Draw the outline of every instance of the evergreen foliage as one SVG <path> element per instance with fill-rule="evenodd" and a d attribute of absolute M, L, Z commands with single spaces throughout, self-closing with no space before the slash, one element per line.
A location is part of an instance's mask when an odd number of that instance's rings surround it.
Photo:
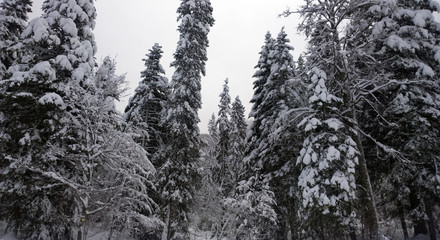
<path fill-rule="evenodd" d="M 21 199 L 14 202 L 14 206 L 9 208 L 10 220 L 24 237 L 41 238 L 62 238 L 67 234 L 72 237 L 70 226 L 79 227 L 81 218 L 68 222 L 76 213 L 79 199 L 73 197 L 70 183 L 76 181 L 81 168 L 76 158 L 70 158 L 66 156 L 84 153 L 85 146 L 81 146 L 79 138 L 84 137 L 81 124 L 87 120 L 82 116 L 81 97 L 89 94 L 87 87 L 93 87 L 92 78 L 92 70 L 95 64 L 93 57 L 95 50 L 95 45 L 91 31 L 94 27 L 95 11 L 92 2 L 60 1 L 45 1 L 43 5 L 44 13 L 42 17 L 32 20 L 24 31 L 22 43 L 27 50 L 19 63 L 11 67 L 12 76 L 3 82 L 6 93 L 1 108 L 6 110 L 2 126 L 5 131 L 2 139 L 5 143 L 4 169 L 8 174 L 3 182 L 2 193 L 8 192 L 11 199 Z M 59 210 L 59 214 L 53 213 Z"/>
<path fill-rule="evenodd" d="M 119 217 L 125 220 L 132 219 L 142 225 L 150 227 L 154 221 L 148 217 L 153 211 L 155 204 L 147 194 L 154 188 L 149 179 L 154 170 L 143 149 L 131 140 L 130 136 L 120 131 L 119 116 L 116 112 L 113 101 L 119 97 L 120 93 L 119 87 L 125 78 L 115 75 L 115 63 L 106 57 L 101 68 L 94 72 L 95 64 L 94 56 L 96 49 L 92 32 L 96 15 L 93 1 L 48 1 L 43 4 L 43 17 L 32 20 L 24 31 L 21 43 L 26 50 L 20 60 L 11 67 L 11 77 L 1 82 L 5 95 L 0 104 L 5 111 L 1 124 L 2 133 L 1 140 L 4 150 L 2 154 L 0 194 L 3 215 L 7 217 L 9 229 L 17 233 L 17 237 L 25 239 L 85 239 L 87 235 L 87 226 L 95 221 L 107 219 L 111 227 Z M 126 231 L 130 233 L 134 228 L 127 225 Z"/>
<path fill-rule="evenodd" d="M 378 151 L 373 148 L 366 152 L 370 159 L 378 192 L 383 192 L 382 204 L 391 210 L 393 218 L 400 218 L 401 226 L 405 236 L 409 236 L 405 218 L 410 212 L 410 219 L 414 224 L 414 234 L 425 234 L 429 231 L 433 240 L 434 229 L 433 204 L 439 199 L 434 188 L 438 188 L 438 171 L 438 140 L 439 127 L 436 120 L 439 111 L 438 60 L 439 23 L 435 21 L 433 13 L 439 11 L 439 3 L 432 1 L 411 2 L 407 1 L 384 2 L 380 1 L 367 4 L 355 12 L 353 23 L 350 29 L 355 37 L 350 41 L 351 47 L 361 53 L 355 61 L 360 77 L 371 83 L 380 83 L 369 87 L 370 94 L 363 105 L 365 117 L 371 121 L 363 123 L 364 131 L 374 140 L 366 143 L 379 142 L 387 147 Z M 370 44 L 361 43 L 362 39 L 369 39 Z"/>
<path fill-rule="evenodd" d="M 230 168 L 232 173 L 232 177 L 231 181 L 233 184 L 232 190 L 235 191 L 238 181 L 241 177 L 242 171 L 244 170 L 243 166 L 243 162 L 245 149 L 245 144 L 247 125 L 245 118 L 245 109 L 238 95 L 232 104 L 231 114 L 231 118 L 230 120 L 231 124 L 230 139 L 230 154 L 229 158 Z"/>
<path fill-rule="evenodd" d="M 7 78 L 7 71 L 11 65 L 12 66 L 14 62 L 18 60 L 20 47 L 17 43 L 19 42 L 21 34 L 26 27 L 26 23 L 28 20 L 28 13 L 31 12 L 32 3 L 31 0 L 3 0 L 0 6 L 0 49 L 1 53 L 0 58 L 0 80 Z"/>
<path fill-rule="evenodd" d="M 312 111 L 299 125 L 305 132 L 306 137 L 297 162 L 301 167 L 301 172 L 298 179 L 300 208 L 301 216 L 305 221 L 306 235 L 313 237 L 322 236 L 333 236 L 338 238 L 350 232 L 354 226 L 355 214 L 352 209 L 356 195 L 355 169 L 358 162 L 359 151 L 349 132 L 354 130 L 347 128 L 339 118 L 338 113 L 338 105 L 343 104 L 342 100 L 329 93 L 325 84 L 326 78 L 325 72 L 314 67 L 311 71 L 311 83 L 309 87 L 314 93 L 308 100 Z"/>
<path fill-rule="evenodd" d="M 155 44 L 149 52 L 146 59 L 144 59 L 146 69 L 141 74 L 142 79 L 135 91 L 134 95 L 130 100 L 125 110 L 124 119 L 129 126 L 135 128 L 135 132 L 138 132 L 135 137 L 136 141 L 146 149 L 150 157 L 154 161 L 153 159 L 159 148 L 164 144 L 165 130 L 160 124 L 161 114 L 165 106 L 167 98 L 170 92 L 168 83 L 168 79 L 164 76 L 165 72 L 160 63 L 161 58 L 163 53 L 162 48 L 159 44 Z M 154 163 L 156 167 L 160 167 L 160 163 Z"/>
<path fill-rule="evenodd" d="M 262 118 L 263 110 L 260 106 L 262 102 L 266 95 L 266 91 L 264 87 L 270 74 L 271 64 L 271 53 L 274 49 L 275 41 L 271 35 L 268 31 L 265 36 L 265 40 L 264 44 L 261 49 L 259 59 L 257 65 L 254 67 L 257 69 L 253 76 L 256 79 L 253 84 L 254 93 L 252 98 L 250 102 L 253 104 L 249 114 L 249 118 L 253 118 L 250 128 L 249 138 L 246 140 L 247 144 L 246 155 L 249 155 L 258 145 L 259 138 L 261 134 L 261 129 L 260 129 Z"/>
<path fill-rule="evenodd" d="M 207 48 L 209 44 L 207 36 L 214 21 L 212 14 L 213 9 L 209 0 L 182 0 L 177 12 L 180 23 L 178 29 L 180 36 L 172 65 L 175 69 L 171 84 L 172 91 L 162 118 L 165 126 L 169 131 L 166 142 L 161 154 L 164 163 L 159 169 L 159 189 L 166 206 L 167 215 L 165 219 L 166 226 L 163 232 L 162 238 L 167 239 L 179 233 L 187 234 L 188 229 L 188 214 L 194 201 L 195 190 L 200 184 L 200 175 L 197 170 L 199 158 L 199 129 L 197 125 L 200 121 L 197 113 L 201 106 L 201 76 L 205 74 L 205 63 L 207 59 Z M 180 222 L 177 228 L 170 229 L 176 222 Z"/>
<path fill-rule="evenodd" d="M 219 185 L 222 190 L 222 195 L 229 196 L 232 189 L 231 182 L 232 178 L 230 169 L 231 165 L 229 161 L 231 142 L 230 136 L 231 128 L 231 123 L 230 119 L 231 111 L 231 99 L 229 94 L 228 79 L 226 79 L 223 86 L 223 90 L 220 95 L 219 111 L 218 115 L 217 124 L 219 132 L 216 152 L 218 156 L 216 156 L 219 167 L 216 172 L 215 178 Z"/>
<path fill-rule="evenodd" d="M 417 239 L 426 237 L 435 240 L 438 234 L 440 206 L 440 24 L 436 15 L 440 10 L 440 2 L 432 0 L 308 0 L 295 12 L 286 11 L 284 15 L 299 14 L 302 20 L 297 29 L 308 39 L 307 51 L 295 62 L 291 54 L 293 49 L 283 27 L 275 39 L 267 32 L 255 70 L 248 129 L 245 117 L 245 108 L 237 95 L 232 105 L 227 78 L 220 96 L 218 119 L 213 113 L 208 125 L 209 134 L 200 134 L 198 111 L 201 107 L 201 79 L 205 74 L 209 32 L 214 23 L 210 0 L 181 0 L 177 10 L 180 36 L 171 66 L 175 68 L 170 85 L 160 62 L 164 51 L 157 43 L 146 54 L 140 83 L 122 115 L 118 113 L 115 104 L 126 89 L 125 75 L 116 75 L 116 62 L 108 56 L 98 65 L 95 59 L 97 48 L 93 33 L 96 17 L 94 0 L 44 0 L 42 16 L 28 21 L 32 0 L 1 0 L 0 7 L 0 230 L 22 239 L 49 240 L 53 239 L 84 240 L 98 232 L 109 239 L 192 239 L 202 231 L 214 239 Z"/>

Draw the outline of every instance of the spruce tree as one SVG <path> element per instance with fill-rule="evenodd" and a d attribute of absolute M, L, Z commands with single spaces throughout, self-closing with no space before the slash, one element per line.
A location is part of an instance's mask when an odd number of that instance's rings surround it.
<path fill-rule="evenodd" d="M 254 172 L 257 172 L 262 175 L 263 181 L 269 183 L 271 190 L 275 192 L 276 199 L 277 204 L 276 209 L 280 225 L 272 237 L 275 238 L 285 238 L 292 221 L 296 218 L 296 214 L 290 211 L 293 200 L 285 189 L 295 184 L 292 178 L 287 177 L 294 173 L 290 171 L 294 166 L 292 160 L 298 150 L 299 146 L 293 146 L 295 128 L 286 127 L 295 125 L 287 121 L 292 115 L 288 113 L 294 108 L 303 107 L 301 97 L 294 91 L 293 86 L 295 75 L 295 66 L 291 52 L 294 48 L 288 44 L 289 40 L 283 28 L 273 44 L 268 54 L 268 58 L 264 67 L 268 71 L 264 76 L 262 71 L 257 71 L 256 76 L 259 76 L 258 81 L 266 82 L 260 88 L 260 90 L 255 92 L 253 99 L 260 99 L 254 102 L 252 116 L 254 116 L 254 124 L 258 125 L 258 130 L 253 124 L 248 151 L 252 149 L 247 156 L 246 161 L 248 161 Z M 287 165 L 289 169 L 287 174 Z"/>
<path fill-rule="evenodd" d="M 134 95 L 130 100 L 125 110 L 124 119 L 129 125 L 135 128 L 135 132 L 138 132 L 135 137 L 138 143 L 142 145 L 147 151 L 150 158 L 154 158 L 154 155 L 163 144 L 165 131 L 161 125 L 160 127 L 160 117 L 169 93 L 168 79 L 164 76 L 165 72 L 160 63 L 163 51 L 160 49 L 162 48 L 159 44 L 155 44 L 149 52 L 146 59 L 144 59 L 146 69 L 141 74 L 142 79 L 135 91 Z M 156 167 L 160 167 L 160 163 L 156 163 Z"/>
<path fill-rule="evenodd" d="M 376 170 L 375 178 L 379 190 L 387 193 L 383 200 L 386 206 L 394 205 L 396 210 L 395 214 L 399 216 L 404 235 L 408 236 L 405 212 L 411 212 L 415 235 L 428 232 L 423 214 L 428 216 L 428 226 L 431 239 L 435 239 L 434 219 L 431 214 L 439 197 L 436 189 L 440 182 L 431 180 L 438 178 L 438 161 L 435 156 L 438 156 L 438 140 L 439 128 L 438 121 L 435 120 L 440 108 L 437 102 L 439 98 L 438 76 L 439 54 L 436 45 L 439 41 L 438 23 L 435 19 L 433 13 L 438 12 L 440 8 L 436 1 L 397 1 L 395 2 L 371 2 L 356 10 L 349 30 L 353 37 L 349 43 L 353 50 L 361 53 L 359 58 L 352 60 L 357 66 L 360 77 L 376 84 L 369 87 L 367 100 L 364 105 L 364 116 L 370 120 L 365 123 L 365 129 L 374 143 L 379 142 L 387 147 L 381 147 L 379 154 L 374 147 L 368 152 L 373 166 Z M 365 44 L 365 37 L 370 44 Z"/>
<path fill-rule="evenodd" d="M 20 37 L 27 24 L 28 18 L 28 14 L 31 10 L 32 2 L 29 0 L 3 0 L 0 4 L 0 75 L 0 103 L 5 100 L 6 88 L 7 84 L 2 84 L 1 82 L 12 75 L 7 71 L 14 63 L 19 61 L 21 49 L 19 42 L 20 42 Z M 0 107 L 0 139 L 3 135 L 3 113 L 4 109 Z M 0 148 L 3 149 L 5 148 L 0 141 Z M 2 153 L 0 153 L 0 158 L 3 158 Z"/>
<path fill-rule="evenodd" d="M 268 94 L 266 87 L 269 81 L 268 79 L 270 75 L 274 56 L 273 51 L 275 48 L 275 41 L 269 32 L 265 36 L 265 42 L 260 52 L 260 57 L 256 66 L 257 72 L 252 76 L 257 79 L 254 82 L 254 94 L 251 100 L 252 106 L 249 116 L 253 121 L 250 127 L 250 131 L 246 139 L 246 144 L 245 157 L 243 160 L 243 173 L 240 177 L 236 192 L 236 196 L 230 200 L 232 205 L 238 213 L 238 217 L 243 223 L 238 226 L 237 233 L 239 236 L 252 238 L 263 237 L 273 237 L 272 233 L 275 229 L 272 222 L 275 221 L 276 215 L 273 209 L 274 202 L 274 193 L 272 191 L 263 171 L 263 161 L 258 154 L 260 153 L 258 149 L 265 139 L 262 133 L 266 115 L 271 113 L 266 111 L 268 106 L 263 104 Z M 254 209 L 251 214 L 245 212 Z"/>
<path fill-rule="evenodd" d="M 244 170 L 243 166 L 243 162 L 245 149 L 245 145 L 247 125 L 245 118 L 245 109 L 241 102 L 241 101 L 238 95 L 232 104 L 231 114 L 231 118 L 230 120 L 231 124 L 230 139 L 230 160 L 231 168 L 233 175 L 232 181 L 233 185 L 232 190 L 235 191 L 238 181 L 241 177 L 242 171 Z"/>
<path fill-rule="evenodd" d="M 294 48 L 288 44 L 289 40 L 283 28 L 277 38 L 274 46 L 274 50 L 270 53 L 272 57 L 270 65 L 270 74 L 267 79 L 263 92 L 267 93 L 263 97 L 261 104 L 259 105 L 261 113 L 258 120 L 262 122 L 260 129 L 261 133 L 260 138 L 260 143 L 254 155 L 258 156 L 261 162 L 262 171 L 270 182 L 275 174 L 285 163 L 287 159 L 283 159 L 279 154 L 284 154 L 276 149 L 283 144 L 274 140 L 269 137 L 274 131 L 273 127 L 275 126 L 281 112 L 285 111 L 291 107 L 293 93 L 290 84 L 295 76 L 295 66 L 291 52 Z"/>
<path fill-rule="evenodd" d="M 336 97 L 329 92 L 325 84 L 326 76 L 325 72 L 318 68 L 313 68 L 310 74 L 311 83 L 309 88 L 314 92 L 308 101 L 312 112 L 298 125 L 305 130 L 306 138 L 297 161 L 302 170 L 298 179 L 300 208 L 301 216 L 306 222 L 306 234 L 310 237 L 328 237 L 332 236 L 337 238 L 351 232 L 355 224 L 354 219 L 355 214 L 352 208 L 356 195 L 355 169 L 358 162 L 359 153 L 356 144 L 350 136 L 350 131 L 339 118 L 338 107 L 343 103 L 341 99 Z"/>
<path fill-rule="evenodd" d="M 188 214 L 194 201 L 196 187 L 200 185 L 200 176 L 197 171 L 199 156 L 199 129 L 197 124 L 199 123 L 198 111 L 201 107 L 201 76 L 205 74 L 205 63 L 208 59 L 206 50 L 209 44 L 207 36 L 214 21 L 212 14 L 213 9 L 209 0 L 182 0 L 177 12 L 180 23 L 178 29 L 180 36 L 174 57 L 175 61 L 170 65 L 175 68 L 171 84 L 172 89 L 163 119 L 165 125 L 169 131 L 163 154 L 164 163 L 159 169 L 159 188 L 165 203 L 164 209 L 165 215 L 165 227 L 163 232 L 162 239 L 169 239 L 180 232 L 186 234 L 188 230 Z"/>
<path fill-rule="evenodd" d="M 19 48 L 18 44 L 20 39 L 21 34 L 26 27 L 28 19 L 28 13 L 31 13 L 32 1 L 30 0 L 3 0 L 0 6 L 0 49 L 1 53 L 0 58 L 0 80 L 7 77 L 7 71 L 9 67 L 13 65 L 14 61 L 18 60 L 17 58 L 19 54 Z"/>
<path fill-rule="evenodd" d="M 379 238 L 378 220 L 377 211 L 366 160 L 364 154 L 364 150 L 359 128 L 359 122 L 357 106 L 363 96 L 358 94 L 363 86 L 350 67 L 349 57 L 355 52 L 348 53 L 348 49 L 345 43 L 346 39 L 341 38 L 341 25 L 345 23 L 351 16 L 356 6 L 349 1 L 335 1 L 331 0 L 321 1 L 316 1 L 310 0 L 298 10 L 304 19 L 299 28 L 309 39 L 307 65 L 306 69 L 313 69 L 315 66 L 325 72 L 326 78 L 326 86 L 329 92 L 341 99 L 343 103 L 339 109 L 341 116 L 340 120 L 345 124 L 348 129 L 353 129 L 357 131 L 349 131 L 351 137 L 356 143 L 359 154 L 358 158 L 359 162 L 356 169 L 357 182 L 360 186 L 358 190 L 359 201 L 363 204 L 360 214 L 365 221 L 365 225 L 368 237 L 375 239 Z"/>
<path fill-rule="evenodd" d="M 218 168 L 216 172 L 216 177 L 217 181 L 222 189 L 222 195 L 226 196 L 230 194 L 232 185 L 230 181 L 232 177 L 229 167 L 231 166 L 229 161 L 230 151 L 230 130 L 231 124 L 230 120 L 231 110 L 231 99 L 229 94 L 228 79 L 226 79 L 223 86 L 223 90 L 220 95 L 219 109 L 217 123 L 219 134 L 216 150 L 217 156 Z"/>
<path fill-rule="evenodd" d="M 209 121 L 208 126 L 208 132 L 210 136 L 215 143 L 218 141 L 218 130 L 217 121 L 214 113 L 213 113 Z"/>
<path fill-rule="evenodd" d="M 275 41 L 268 31 L 265 36 L 265 40 L 264 44 L 261 49 L 260 56 L 257 65 L 254 67 L 258 70 L 254 73 L 253 78 L 257 78 L 256 79 L 253 84 L 254 93 L 250 103 L 252 103 L 252 107 L 248 117 L 253 120 L 250 127 L 250 131 L 249 138 L 245 141 L 247 141 L 247 146 L 246 153 L 247 157 L 259 144 L 259 138 L 261 134 L 260 128 L 262 119 L 261 115 L 265 112 L 261 109 L 261 104 L 266 95 L 264 87 L 270 74 L 271 62 L 271 53 L 274 48 Z"/>
<path fill-rule="evenodd" d="M 8 210 L 7 214 L 14 228 L 19 231 L 19 237 L 44 239 L 75 238 L 81 239 L 85 237 L 84 225 L 88 220 L 92 197 L 88 191 L 90 182 L 85 173 L 95 167 L 93 161 L 95 148 L 91 147 L 90 123 L 95 115 L 90 115 L 95 89 L 93 70 L 96 64 L 94 58 L 96 48 L 92 31 L 94 27 L 96 14 L 93 1 L 52 1 L 48 0 L 43 3 L 43 17 L 32 20 L 24 31 L 22 43 L 27 50 L 19 62 L 12 66 L 12 77 L 2 82 L 6 85 L 5 101 L 2 101 L 2 109 L 6 109 L 2 128 L 5 129 L 2 139 L 5 147 L 5 162 L 1 169 L 8 173 L 1 188 L 2 198 L 17 199 Z"/>

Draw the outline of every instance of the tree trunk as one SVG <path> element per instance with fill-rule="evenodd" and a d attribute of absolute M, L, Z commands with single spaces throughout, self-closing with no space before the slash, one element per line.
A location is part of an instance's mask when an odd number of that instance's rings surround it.
<path fill-rule="evenodd" d="M 298 232 L 297 214 L 295 202 L 296 198 L 295 200 L 293 197 L 289 200 L 288 216 L 289 215 L 288 219 L 289 221 L 289 227 L 291 235 L 291 239 L 289 240 L 294 240 L 299 239 Z"/>
<path fill-rule="evenodd" d="M 360 185 L 361 187 L 360 202 L 365 206 L 362 210 L 366 221 L 367 230 L 368 230 L 369 239 L 375 240 L 379 238 L 378 216 L 371 184 L 367 167 L 366 161 L 360 136 L 361 135 L 357 134 L 353 136 L 353 140 L 355 141 L 359 151 L 359 163 L 357 167 L 357 171 L 359 174 Z M 354 112 L 353 114 L 353 120 L 357 119 Z"/>
<path fill-rule="evenodd" d="M 432 205 L 430 200 L 425 199 L 424 201 L 425 205 L 425 211 L 428 217 L 428 226 L 430 238 L 430 240 L 436 240 L 436 232 L 434 220 L 433 213 Z"/>
<path fill-rule="evenodd" d="M 410 238 L 409 237 L 409 236 L 407 227 L 405 219 L 405 215 L 403 206 L 400 200 L 397 201 L 398 208 L 398 212 L 400 220 L 403 233 L 404 237 L 405 240 Z"/>
<path fill-rule="evenodd" d="M 357 239 L 356 235 L 356 231 L 351 231 L 350 234 L 350 239 L 352 240 L 356 240 Z"/>
<path fill-rule="evenodd" d="M 77 240 L 86 240 L 86 227 L 85 220 L 86 222 L 86 217 L 82 217 L 80 220 L 80 225 L 78 229 Z"/>
<path fill-rule="evenodd" d="M 111 224 L 110 231 L 109 230 L 108 240 L 111 240 L 113 234 L 114 228 L 114 224 L 116 217 L 113 217 Z"/>
<path fill-rule="evenodd" d="M 426 223 L 423 217 L 416 217 L 418 218 L 413 220 L 414 226 L 414 236 L 416 236 L 420 234 L 427 234 L 428 232 L 426 225 Z M 421 201 L 417 195 L 417 191 L 413 188 L 412 189 L 411 187 L 409 196 L 411 208 L 414 209 L 419 208 Z"/>
<path fill-rule="evenodd" d="M 170 218 L 171 208 L 170 203 L 169 203 L 166 208 L 166 218 L 164 222 L 165 223 L 164 228 L 162 234 L 161 240 L 168 240 L 170 239 L 169 232 L 171 226 L 170 225 Z"/>

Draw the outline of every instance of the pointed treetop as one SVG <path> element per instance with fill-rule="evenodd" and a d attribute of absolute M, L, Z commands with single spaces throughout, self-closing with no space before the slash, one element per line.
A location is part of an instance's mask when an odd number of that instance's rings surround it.
<path fill-rule="evenodd" d="M 162 50 L 162 46 L 157 43 L 155 43 L 152 48 L 153 49 L 150 49 L 148 54 L 146 54 L 147 58 L 142 60 L 144 61 L 144 66 L 148 68 L 141 72 L 141 77 L 144 78 L 149 78 L 147 77 L 155 76 L 161 74 L 165 74 L 165 71 L 160 63 L 160 61 L 162 57 L 163 52 Z"/>
<path fill-rule="evenodd" d="M 229 94 L 228 77 L 225 81 L 225 83 L 223 86 L 223 90 L 219 96 L 220 98 L 219 108 L 220 108 L 218 115 L 219 115 L 219 118 L 223 118 L 228 115 L 230 114 L 230 107 L 231 99 Z"/>
<path fill-rule="evenodd" d="M 214 113 L 213 113 L 208 123 L 208 132 L 211 137 L 215 140 L 217 140 L 218 136 L 218 131 L 216 118 Z"/>
<path fill-rule="evenodd" d="M 178 16 L 177 20 L 182 22 L 181 23 L 178 28 L 180 35 L 177 49 L 174 55 L 175 61 L 171 63 L 171 67 L 177 67 L 176 72 L 180 72 L 178 68 L 186 66 L 185 72 L 191 76 L 192 75 L 199 76 L 199 74 L 205 75 L 205 63 L 207 60 L 206 48 L 210 45 L 207 36 L 214 23 L 214 19 L 212 15 L 213 9 L 209 0 L 182 0 L 181 4 L 177 10 Z M 176 73 L 178 74 L 172 78 L 180 77 L 182 73 Z"/>
<path fill-rule="evenodd" d="M 245 113 L 245 109 L 238 95 L 236 97 L 233 103 L 232 102 L 231 122 L 233 126 L 233 131 L 242 131 L 243 137 L 244 138 L 245 137 L 245 133 L 247 126 L 244 113 Z"/>

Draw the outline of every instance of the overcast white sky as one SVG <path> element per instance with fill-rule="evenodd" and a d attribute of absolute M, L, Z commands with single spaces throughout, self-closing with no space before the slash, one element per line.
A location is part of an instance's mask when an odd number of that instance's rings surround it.
<path fill-rule="evenodd" d="M 202 133 L 207 133 L 207 124 L 212 114 L 218 112 L 219 97 L 225 78 L 229 78 L 230 93 L 233 100 L 238 94 L 246 108 L 246 118 L 251 106 L 249 102 L 253 93 L 252 87 L 254 68 L 258 60 L 258 54 L 263 43 L 265 34 L 269 29 L 275 37 L 284 25 L 296 49 L 293 53 L 296 58 L 305 46 L 304 40 L 295 34 L 297 23 L 293 16 L 288 19 L 278 18 L 279 14 L 289 6 L 296 9 L 294 5 L 302 1 L 294 0 L 210 0 L 214 9 L 213 15 L 216 21 L 209 35 L 210 45 L 208 49 L 207 74 L 202 80 L 202 98 L 203 106 L 199 113 L 201 119 L 200 128 Z M 174 69 L 168 67 L 173 60 L 173 54 L 176 48 L 179 35 L 177 31 L 178 24 L 176 11 L 180 3 L 180 0 L 126 0 L 122 5 L 120 0 L 97 0 L 96 5 L 98 15 L 95 35 L 98 47 L 98 61 L 107 55 L 115 57 L 118 63 L 118 72 L 127 74 L 127 79 L 130 83 L 130 90 L 127 94 L 131 95 L 140 80 L 140 73 L 144 68 L 142 59 L 155 42 L 163 46 L 164 55 L 161 62 L 166 71 L 167 78 L 171 79 Z M 128 99 L 128 97 L 117 105 L 122 112 Z"/>
<path fill-rule="evenodd" d="M 294 10 L 304 1 L 300 0 L 210 0 L 214 9 L 213 15 L 216 21 L 209 35 L 210 45 L 208 49 L 207 75 L 202 79 L 202 98 L 203 106 L 199 113 L 201 119 L 200 128 L 202 133 L 207 133 L 207 124 L 212 114 L 218 112 L 219 96 L 225 79 L 229 78 L 230 95 L 233 101 L 238 94 L 246 109 L 246 118 L 251 107 L 249 103 L 253 93 L 252 87 L 254 68 L 258 60 L 260 49 L 264 41 L 264 35 L 269 30 L 275 38 L 284 25 L 295 51 L 292 53 L 296 59 L 304 51 L 306 44 L 304 38 L 298 35 L 296 29 L 299 22 L 298 16 L 293 15 L 288 18 L 278 18 L 278 15 L 289 7 Z M 98 16 L 95 31 L 95 36 L 98 48 L 97 58 L 98 62 L 108 55 L 117 59 L 117 72 L 121 74 L 125 73 L 130 89 L 127 93 L 127 97 L 123 98 L 121 102 L 117 103 L 118 109 L 122 112 L 140 80 L 140 72 L 144 70 L 143 59 L 150 48 L 157 42 L 163 46 L 164 55 L 161 62 L 166 71 L 166 75 L 170 80 L 174 69 L 168 67 L 173 60 L 173 54 L 176 48 L 179 35 L 177 31 L 178 24 L 176 11 L 181 1 L 177 0 L 97 0 L 95 4 Z M 39 9 L 44 0 L 34 0 L 34 8 Z M 32 16 L 37 16 L 42 12 L 37 10 Z"/>
<path fill-rule="evenodd" d="M 210 0 L 214 9 L 213 15 L 216 21 L 209 35 L 210 45 L 208 49 L 207 75 L 202 79 L 202 96 L 203 108 L 198 112 L 201 119 L 200 128 L 202 133 L 207 133 L 207 124 L 212 114 L 218 112 L 219 95 L 225 79 L 229 78 L 230 95 L 233 101 L 238 94 L 246 109 L 246 118 L 251 106 L 249 102 L 253 93 L 252 87 L 254 68 L 258 60 L 260 49 L 264 42 L 264 35 L 269 30 L 275 38 L 284 25 L 295 49 L 292 54 L 297 58 L 304 49 L 305 45 L 304 39 L 296 34 L 297 17 L 278 18 L 278 15 L 289 7 L 294 10 L 303 1 L 295 0 Z M 119 110 L 123 112 L 129 98 L 133 93 L 140 80 L 140 72 L 144 70 L 143 59 L 150 48 L 157 42 L 163 46 L 164 55 L 161 62 L 166 71 L 166 75 L 170 80 L 174 70 L 168 66 L 173 60 L 173 54 L 176 48 L 179 35 L 177 31 L 178 24 L 176 11 L 181 1 L 177 0 L 97 0 L 95 4 L 98 16 L 95 31 L 95 36 L 98 48 L 97 58 L 98 62 L 108 55 L 117 59 L 117 72 L 121 74 L 125 73 L 130 89 L 127 93 L 127 97 L 117 104 Z M 34 8 L 39 9 L 43 0 L 34 0 Z M 32 15 L 38 15 L 42 12 L 37 12 Z"/>

